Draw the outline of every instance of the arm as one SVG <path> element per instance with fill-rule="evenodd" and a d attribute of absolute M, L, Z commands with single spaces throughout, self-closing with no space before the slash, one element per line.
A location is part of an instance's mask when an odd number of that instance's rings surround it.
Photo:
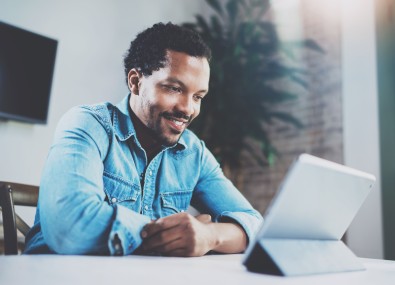
<path fill-rule="evenodd" d="M 246 245 L 252 239 L 263 221 L 263 219 L 259 212 L 255 210 L 247 200 L 233 184 L 224 175 L 218 163 L 209 150 L 208 150 L 201 141 L 203 150 L 201 157 L 201 170 L 200 177 L 196 186 L 192 200 L 192 205 L 200 212 L 210 214 L 213 218 L 213 222 L 220 223 L 231 223 L 242 229 L 246 237 Z"/>
<path fill-rule="evenodd" d="M 51 249 L 58 253 L 67 254 L 129 254 L 141 244 L 140 232 L 143 226 L 151 220 L 122 206 L 108 204 L 103 189 L 103 161 L 106 157 L 109 145 L 109 134 L 99 117 L 92 112 L 82 108 L 74 108 L 64 116 L 58 126 L 53 144 L 49 153 L 42 177 L 39 201 L 39 209 L 42 231 L 45 241 Z M 117 240 L 119 241 L 123 251 L 117 251 Z"/>
<path fill-rule="evenodd" d="M 249 240 L 258 228 L 262 220 L 261 215 L 256 211 L 252 207 L 249 203 L 223 174 L 218 164 L 212 155 L 203 145 L 204 150 L 201 157 L 201 167 L 197 167 L 200 171 L 200 177 L 195 189 L 192 201 L 192 205 L 197 208 L 200 212 L 209 214 L 204 216 L 210 216 L 209 222 L 203 222 L 201 216 L 195 218 L 190 215 L 185 213 L 181 213 L 160 219 L 147 225 L 142 233 L 144 239 L 143 246 L 148 250 L 153 250 L 167 255 L 188 256 L 197 256 L 202 255 L 211 250 L 223 253 L 236 253 L 244 251 L 247 245 Z M 211 223 L 211 215 L 214 219 Z"/>
<path fill-rule="evenodd" d="M 187 213 L 179 213 L 152 222 L 146 226 L 142 232 L 142 236 L 144 239 L 143 246 L 144 250 L 158 252 L 165 255 L 174 256 L 201 256 L 212 250 L 223 253 L 239 253 L 245 250 L 246 246 L 246 236 L 244 231 L 239 225 L 231 223 L 215 223 L 211 222 L 211 216 L 207 215 L 201 215 L 194 217 Z"/>

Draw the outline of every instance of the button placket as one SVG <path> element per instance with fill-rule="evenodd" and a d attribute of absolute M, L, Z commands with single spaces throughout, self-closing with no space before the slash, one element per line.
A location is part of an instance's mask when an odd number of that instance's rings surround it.
<path fill-rule="evenodd" d="M 158 158 L 161 157 L 162 153 L 161 153 L 154 157 L 148 165 L 145 171 L 145 175 L 143 191 L 142 208 L 142 213 L 146 215 L 151 216 L 151 215 L 153 200 L 155 196 L 155 177 L 154 172 L 155 174 L 157 170 L 156 167 L 158 164 Z"/>

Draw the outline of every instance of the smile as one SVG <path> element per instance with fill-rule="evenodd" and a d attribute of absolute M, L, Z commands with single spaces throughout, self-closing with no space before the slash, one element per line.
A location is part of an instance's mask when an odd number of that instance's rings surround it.
<path fill-rule="evenodd" d="M 177 133 L 181 133 L 185 128 L 188 123 L 188 121 L 183 121 L 177 118 L 177 119 L 173 117 L 164 117 L 168 123 L 171 129 Z"/>
<path fill-rule="evenodd" d="M 170 120 L 173 122 L 178 126 L 183 126 L 181 125 L 186 124 L 184 122 L 175 120 L 175 119 Z"/>

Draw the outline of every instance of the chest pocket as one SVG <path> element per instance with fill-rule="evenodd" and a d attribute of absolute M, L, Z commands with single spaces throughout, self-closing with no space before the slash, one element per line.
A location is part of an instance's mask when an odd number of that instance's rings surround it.
<path fill-rule="evenodd" d="M 161 193 L 160 195 L 162 210 L 161 208 L 162 214 L 162 216 L 166 216 L 186 211 L 189 207 L 192 196 L 193 191 L 177 191 L 175 192 L 169 192 Z"/>
<path fill-rule="evenodd" d="M 111 205 L 115 204 L 119 204 L 124 206 L 137 212 L 139 212 L 140 208 L 140 185 L 138 184 L 126 181 L 125 180 L 111 174 L 105 172 L 103 178 L 104 190 L 106 194 L 108 202 Z"/>

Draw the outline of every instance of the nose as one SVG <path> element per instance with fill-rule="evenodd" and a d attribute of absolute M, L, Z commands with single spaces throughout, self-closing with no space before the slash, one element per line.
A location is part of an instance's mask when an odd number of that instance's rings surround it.
<path fill-rule="evenodd" d="M 194 113 L 194 107 L 193 96 L 189 95 L 184 95 L 186 96 L 181 96 L 181 97 L 178 102 L 177 106 L 177 110 L 181 112 L 187 116 L 192 116 Z"/>

